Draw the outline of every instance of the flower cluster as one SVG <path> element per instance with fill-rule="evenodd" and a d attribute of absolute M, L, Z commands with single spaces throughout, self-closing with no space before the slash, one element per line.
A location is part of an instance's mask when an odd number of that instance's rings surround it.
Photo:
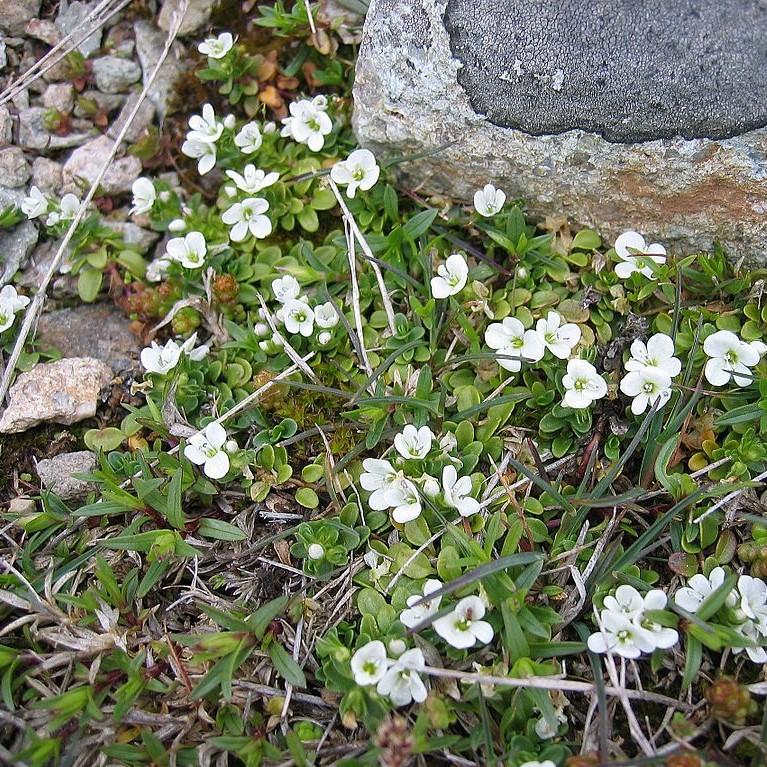
<path fill-rule="evenodd" d="M 291 138 L 297 142 L 308 146 L 311 151 L 318 152 L 323 148 L 326 136 L 331 133 L 333 124 L 326 112 L 328 104 L 326 96 L 318 95 L 311 100 L 305 99 L 292 102 L 289 107 L 289 116 L 282 119 L 281 136 Z"/>
<path fill-rule="evenodd" d="M 403 524 L 419 517 L 423 511 L 422 494 L 433 503 L 441 503 L 447 508 L 458 512 L 461 517 L 468 517 L 480 511 L 480 504 L 472 495 L 472 481 L 470 476 L 459 476 L 452 459 L 447 455 L 454 445 L 454 435 L 445 435 L 434 448 L 436 438 L 430 428 L 425 426 L 419 429 L 409 423 L 394 439 L 394 446 L 398 456 L 393 463 L 386 459 L 367 458 L 363 462 L 363 472 L 360 477 L 361 487 L 370 493 L 368 504 L 371 509 L 378 511 L 391 510 L 392 519 L 398 523 Z M 430 472 L 441 473 L 441 482 Z"/>
<path fill-rule="evenodd" d="M 202 115 L 193 115 L 189 120 L 189 131 L 181 148 L 183 154 L 198 161 L 198 171 L 200 175 L 205 175 L 215 166 L 217 157 L 217 143 L 221 137 L 225 127 L 229 129 L 234 127 L 235 119 L 232 115 L 228 115 L 223 122 L 218 120 L 213 107 L 208 103 L 203 106 Z"/>
<path fill-rule="evenodd" d="M 187 355 L 191 361 L 199 361 L 205 358 L 210 350 L 207 344 L 195 348 L 197 334 L 195 333 L 180 345 L 170 338 L 162 347 L 153 340 L 150 346 L 143 349 L 140 355 L 141 363 L 147 372 L 165 376 L 178 365 L 182 355 Z"/>
<path fill-rule="evenodd" d="M 236 442 L 232 439 L 228 439 L 226 431 L 222 425 L 214 421 L 190 438 L 184 449 L 184 456 L 194 464 L 202 466 L 205 474 L 212 479 L 221 479 L 227 474 L 230 468 L 230 461 L 229 454 L 237 451 L 238 447 Z"/>
<path fill-rule="evenodd" d="M 80 199 L 72 193 L 66 193 L 58 203 L 53 203 L 45 197 L 38 187 L 33 185 L 30 189 L 28 194 L 21 203 L 21 210 L 30 220 L 47 215 L 45 223 L 47 227 L 53 227 L 62 222 L 71 221 L 76 215 L 81 205 Z"/>
<path fill-rule="evenodd" d="M 389 657 L 385 646 L 381 640 L 373 640 L 357 650 L 351 658 L 351 667 L 355 682 L 361 686 L 375 686 L 378 693 L 389 698 L 394 706 L 399 707 L 407 705 L 414 701 L 420 703 L 427 698 L 427 690 L 419 673 L 425 669 L 425 661 L 422 651 L 417 648 L 406 650 L 401 640 L 393 640 L 394 650 L 405 650 L 396 654 L 394 658 Z"/>
<path fill-rule="evenodd" d="M 754 663 L 767 663 L 767 584 L 763 580 L 747 575 L 740 575 L 735 586 L 726 597 L 724 606 L 717 612 L 718 620 L 736 630 L 750 646 L 732 648 L 736 655 L 744 650 Z M 675 603 L 690 613 L 697 613 L 703 603 L 718 589 L 723 586 L 726 576 L 725 570 L 719 566 L 713 569 L 708 576 L 698 573 L 689 579 L 687 585 L 677 590 L 674 596 Z"/>
<path fill-rule="evenodd" d="M 631 359 L 626 362 L 625 368 L 628 372 L 620 382 L 620 388 L 623 393 L 633 398 L 631 408 L 635 416 L 644 413 L 648 406 L 660 408 L 667 402 L 671 395 L 671 380 L 681 372 L 681 361 L 674 356 L 675 352 L 673 339 L 667 335 L 659 333 L 649 338 L 646 344 L 640 340 L 635 340 L 630 347 Z"/>
<path fill-rule="evenodd" d="M 24 308 L 30 303 L 30 299 L 25 296 L 19 295 L 14 287 L 10 285 L 5 285 L 0 291 L 0 333 L 9 329 L 14 323 L 16 313 Z"/>
<path fill-rule="evenodd" d="M 598 622 L 599 630 L 588 638 L 588 646 L 591 651 L 597 653 L 615 653 L 625 658 L 635 659 L 646 653 L 650 653 L 658 649 L 667 649 L 678 643 L 678 632 L 659 623 L 648 613 L 664 610 L 667 602 L 666 594 L 659 590 L 651 590 L 643 597 L 634 587 L 627 585 L 620 585 L 613 596 L 607 596 L 604 600 L 603 608 L 598 614 Z"/>

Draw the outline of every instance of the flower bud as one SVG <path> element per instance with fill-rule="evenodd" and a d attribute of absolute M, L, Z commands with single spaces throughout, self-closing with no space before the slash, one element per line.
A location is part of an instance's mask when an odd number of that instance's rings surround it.
<path fill-rule="evenodd" d="M 171 198 L 171 194 L 168 190 L 164 190 L 159 193 L 158 197 L 159 197 L 160 201 L 165 203 L 169 201 Z"/>
<path fill-rule="evenodd" d="M 324 559 L 325 551 L 322 545 L 315 543 L 313 543 L 308 546 L 307 553 L 310 559 L 315 560 L 319 560 Z"/>
<path fill-rule="evenodd" d="M 275 122 L 271 121 L 264 123 L 262 130 L 263 134 L 271 134 L 276 132 L 277 127 Z"/>
<path fill-rule="evenodd" d="M 322 331 L 318 336 L 318 341 L 320 345 L 325 345 L 329 343 L 332 339 L 332 334 L 327 331 Z"/>
<path fill-rule="evenodd" d="M 223 121 L 224 127 L 231 130 L 235 127 L 236 123 L 236 117 L 232 114 L 228 114 Z"/>
<path fill-rule="evenodd" d="M 254 327 L 254 333 L 257 337 L 262 338 L 268 336 L 270 332 L 270 329 L 268 325 L 264 323 L 257 323 Z"/>
<path fill-rule="evenodd" d="M 424 495 L 430 498 L 436 498 L 439 494 L 441 490 L 440 485 L 437 479 L 428 475 L 422 475 L 423 483 L 422 488 Z"/>
<path fill-rule="evenodd" d="M 406 643 L 401 639 L 396 639 L 396 638 L 389 641 L 388 646 L 388 650 L 392 657 L 396 658 L 403 654 L 406 651 L 407 647 Z"/>
<path fill-rule="evenodd" d="M 174 233 L 183 232 L 186 228 L 186 222 L 182 219 L 174 219 L 169 223 L 168 228 L 169 231 Z"/>
<path fill-rule="evenodd" d="M 225 451 L 228 453 L 236 453 L 239 449 L 238 443 L 233 439 L 229 439 L 225 444 Z"/>

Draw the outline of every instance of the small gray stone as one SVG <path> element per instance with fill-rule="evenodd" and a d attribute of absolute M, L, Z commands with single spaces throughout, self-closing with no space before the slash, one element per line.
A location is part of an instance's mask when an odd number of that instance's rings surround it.
<path fill-rule="evenodd" d="M 136 142 L 151 124 L 155 116 L 156 111 L 153 103 L 149 98 L 145 98 L 141 104 L 135 118 L 126 132 L 125 139 L 128 143 Z M 106 133 L 109 137 L 115 139 L 129 118 L 135 107 L 140 94 L 136 92 L 129 95 L 119 114 Z"/>
<path fill-rule="evenodd" d="M 63 36 L 71 32 L 76 34 L 82 32 L 86 25 L 88 16 L 98 3 L 94 2 L 86 3 L 76 0 L 69 2 L 62 0 L 56 20 L 56 24 Z M 78 50 L 87 58 L 100 48 L 101 43 L 102 29 L 97 25 L 96 30 L 88 37 L 78 45 Z"/>
<path fill-rule="evenodd" d="M 53 492 L 64 501 L 82 498 L 95 488 L 94 484 L 76 478 L 72 475 L 90 473 L 97 467 L 96 455 L 86 450 L 60 454 L 50 459 L 44 459 L 37 463 L 36 470 L 44 488 Z"/>
<path fill-rule="evenodd" d="M 63 82 L 61 83 L 53 83 L 48 85 L 42 96 L 43 104 L 46 108 L 55 109 L 65 114 L 69 114 L 72 110 L 74 105 L 74 86 L 70 83 Z"/>
<path fill-rule="evenodd" d="M 38 157 L 33 161 L 32 170 L 32 183 L 42 191 L 57 194 L 62 185 L 62 164 L 44 157 Z"/>
<path fill-rule="evenodd" d="M 106 93 L 119 93 L 126 90 L 140 79 L 142 74 L 140 66 L 133 61 L 115 56 L 104 56 L 93 61 L 93 72 L 98 89 Z"/>
<path fill-rule="evenodd" d="M 24 33 L 27 24 L 30 20 L 38 15 L 41 4 L 41 0 L 0 0 L 0 32 L 10 35 L 20 35 Z"/>
<path fill-rule="evenodd" d="M 10 229 L 0 230 L 0 285 L 5 285 L 24 264 L 28 256 L 38 239 L 38 231 L 35 225 L 29 221 L 23 221 Z M 0 187 L 0 212 L 11 206 L 19 207 L 26 194 L 23 190 Z"/>
<path fill-rule="evenodd" d="M 30 169 L 27 161 L 21 148 L 12 146 L 4 149 L 0 149 L 0 178 L 5 186 L 12 188 L 16 188 L 24 186 L 30 177 Z"/>
<path fill-rule="evenodd" d="M 54 422 L 68 425 L 95 416 L 99 393 L 112 379 L 112 370 L 102 361 L 86 357 L 82 358 L 68 358 L 36 365 L 28 371 L 20 374 L 10 389 L 10 402 L 0 419 L 0 433 L 8 434 L 22 432 L 42 422 Z"/>
<path fill-rule="evenodd" d="M 184 70 L 183 56 L 184 52 L 183 48 L 179 43 L 174 43 L 153 84 L 147 93 L 156 108 L 161 121 L 167 115 L 169 99 L 173 92 L 177 82 Z M 155 27 L 151 22 L 140 20 L 134 24 L 136 51 L 142 68 L 144 85 L 146 84 L 164 49 L 166 35 Z"/>
<path fill-rule="evenodd" d="M 38 324 L 36 341 L 42 348 L 58 350 L 68 357 L 90 356 L 109 364 L 115 373 L 131 369 L 135 366 L 139 351 L 137 338 L 130 332 L 128 319 L 112 304 L 91 304 L 53 311 L 42 315 Z"/>
<path fill-rule="evenodd" d="M 125 99 L 125 95 L 115 94 L 106 94 L 96 90 L 85 90 L 78 98 L 75 104 L 74 111 L 75 116 L 81 118 L 89 118 L 94 115 L 92 109 L 94 102 L 97 110 L 103 112 L 108 115 L 120 107 Z"/>
<path fill-rule="evenodd" d="M 32 19 L 27 25 L 25 32 L 27 36 L 37 39 L 51 46 L 57 45 L 61 40 L 61 34 L 58 28 L 54 22 L 48 20 L 38 19 Z"/>
<path fill-rule="evenodd" d="M 38 151 L 45 149 L 56 150 L 75 147 L 82 145 L 90 138 L 90 134 L 80 131 L 75 131 L 65 136 L 52 135 L 45 126 L 45 115 L 49 110 L 44 107 L 30 107 L 19 111 L 19 129 L 18 142 L 21 147 Z"/>
<path fill-rule="evenodd" d="M 6 43 L 4 41 L 0 41 L 0 71 L 2 71 L 8 64 Z"/>
<path fill-rule="evenodd" d="M 178 31 L 180 35 L 188 35 L 200 31 L 209 21 L 213 10 L 216 4 L 216 0 L 189 0 L 188 4 Z M 159 27 L 165 31 L 169 31 L 183 5 L 183 0 L 164 0 L 157 23 Z"/>
<path fill-rule="evenodd" d="M 111 229 L 121 235 L 126 245 L 142 253 L 148 251 L 151 246 L 159 240 L 160 234 L 151 230 L 143 228 L 129 221 L 114 221 L 110 220 L 105 222 Z"/>
<path fill-rule="evenodd" d="M 90 185 L 95 182 L 104 163 L 107 159 L 114 143 L 109 137 L 101 135 L 75 150 L 65 164 L 63 170 L 63 180 L 65 189 L 79 189 L 78 179 Z M 104 194 L 111 195 L 127 192 L 141 172 L 142 168 L 140 160 L 133 156 L 128 155 L 112 161 L 101 182 L 101 188 Z"/>
<path fill-rule="evenodd" d="M 12 140 L 12 133 L 13 121 L 9 109 L 4 106 L 0 106 L 0 144 L 9 144 Z"/>

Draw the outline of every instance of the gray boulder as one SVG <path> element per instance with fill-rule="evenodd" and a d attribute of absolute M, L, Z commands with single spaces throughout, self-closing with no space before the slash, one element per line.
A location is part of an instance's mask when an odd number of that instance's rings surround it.
<path fill-rule="evenodd" d="M 44 488 L 53 491 L 63 500 L 69 500 L 83 497 L 94 488 L 93 484 L 77 478 L 72 475 L 89 473 L 95 469 L 97 465 L 95 455 L 87 450 L 60 454 L 50 459 L 44 459 L 38 462 L 36 470 Z"/>
<path fill-rule="evenodd" d="M 24 33 L 27 23 L 36 16 L 39 12 L 41 4 L 41 0 L 0 0 L 0 32 L 10 35 L 19 35 Z"/>
<path fill-rule="evenodd" d="M 524 197 L 533 215 L 565 214 L 577 223 L 597 228 L 610 238 L 631 227 L 684 253 L 709 248 L 718 239 L 733 256 L 765 261 L 767 250 L 767 51 L 763 44 L 767 7 L 762 0 L 660 0 L 650 6 L 633 0 L 548 2 L 544 0 L 371 0 L 355 78 L 355 127 L 359 141 L 384 158 L 435 151 L 433 155 L 398 166 L 405 179 L 424 189 L 469 200 L 474 190 L 489 181 L 504 189 L 509 197 Z"/>
<path fill-rule="evenodd" d="M 94 183 L 113 146 L 114 141 L 107 136 L 102 135 L 88 142 L 74 151 L 63 167 L 63 182 L 68 191 L 78 191 L 82 183 L 89 185 Z M 100 184 L 104 194 L 111 195 L 127 192 L 141 172 L 142 167 L 139 159 L 131 155 L 114 159 L 110 164 Z"/>

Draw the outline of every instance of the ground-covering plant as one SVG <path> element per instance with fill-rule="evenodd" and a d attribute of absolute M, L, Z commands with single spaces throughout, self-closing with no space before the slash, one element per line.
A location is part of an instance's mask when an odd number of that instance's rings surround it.
<path fill-rule="evenodd" d="M 144 404 L 126 406 L 122 421 L 84 435 L 99 457 L 92 498 L 75 509 L 46 492 L 40 510 L 5 514 L 16 549 L 1 578 L 6 617 L 0 656 L 5 728 L 24 728 L 16 758 L 24 764 L 72 763 L 167 764 L 502 764 L 514 767 L 640 762 L 672 765 L 758 763 L 765 758 L 760 681 L 767 651 L 767 536 L 758 489 L 765 476 L 767 393 L 762 275 L 729 264 L 723 251 L 682 257 L 632 231 L 607 244 L 594 231 L 527 223 L 522 205 L 488 183 L 468 205 L 397 186 L 393 168 L 353 142 L 343 66 L 334 57 L 278 122 L 248 106 L 255 54 L 225 31 L 199 44 L 212 99 L 191 116 L 180 151 L 212 185 L 194 193 L 145 176 L 134 184 L 132 214 L 167 238 L 151 263 L 123 248 L 96 211 L 79 226 L 68 268 L 80 276 L 82 299 L 96 298 L 106 269 L 120 274 L 120 305 L 156 334 L 141 354 L 144 377 L 132 385 Z M 289 12 L 277 3 L 262 19 L 281 34 L 298 36 L 290 72 L 320 53 L 300 40 L 310 34 L 304 3 Z M 58 234 L 79 201 L 49 199 L 33 188 L 22 210 Z M 0 294 L 0 327 L 9 346 L 27 300 L 10 287 Z"/>

